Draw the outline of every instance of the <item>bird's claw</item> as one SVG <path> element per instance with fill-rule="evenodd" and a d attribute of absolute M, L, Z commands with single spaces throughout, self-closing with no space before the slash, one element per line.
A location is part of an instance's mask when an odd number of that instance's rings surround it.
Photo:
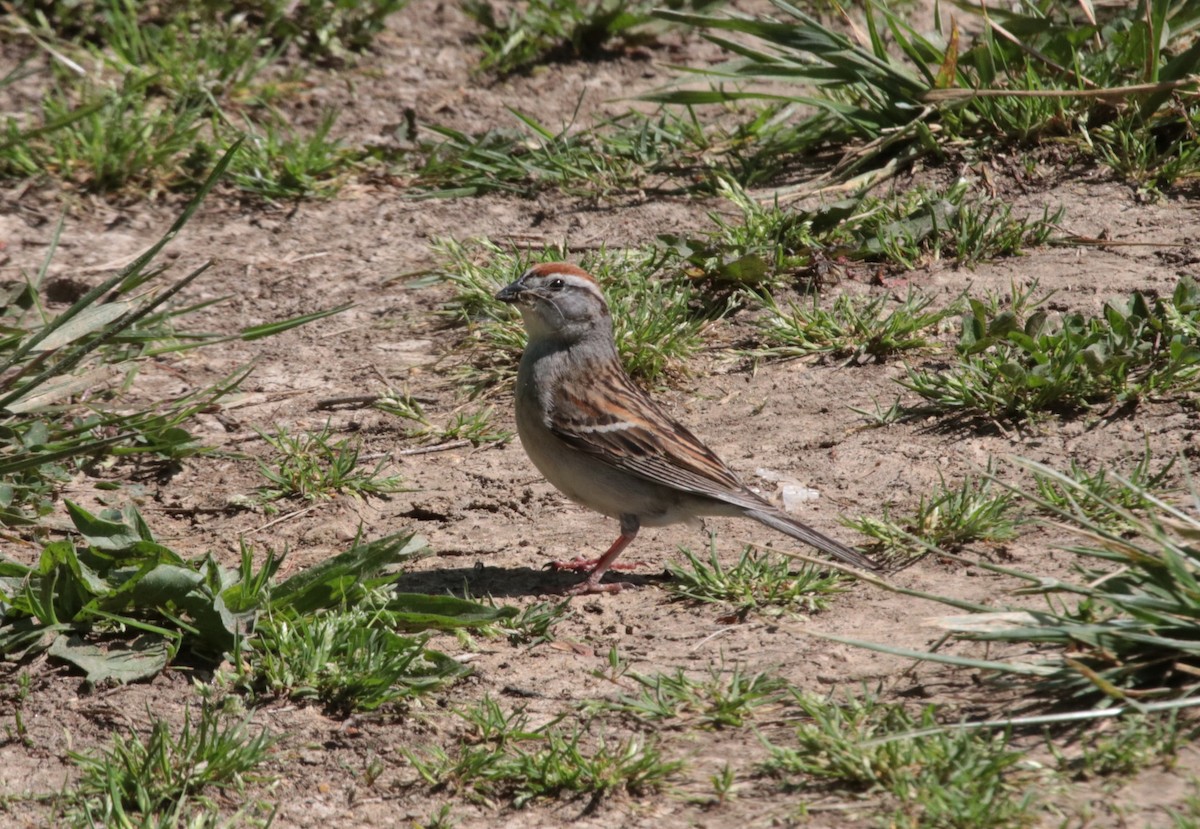
<path fill-rule="evenodd" d="M 625 589 L 637 587 L 632 583 L 619 581 L 603 583 L 589 579 L 586 579 L 580 583 L 566 587 L 559 591 L 562 595 L 570 597 L 585 595 L 604 594 L 615 594 L 621 592 Z"/>
<path fill-rule="evenodd" d="M 601 559 L 586 559 L 581 556 L 569 561 L 550 561 L 543 568 L 556 572 L 570 571 L 575 572 L 585 572 L 594 569 Z M 630 562 L 615 562 L 606 569 L 613 570 L 632 570 L 649 565 L 645 562 L 637 561 Z"/>

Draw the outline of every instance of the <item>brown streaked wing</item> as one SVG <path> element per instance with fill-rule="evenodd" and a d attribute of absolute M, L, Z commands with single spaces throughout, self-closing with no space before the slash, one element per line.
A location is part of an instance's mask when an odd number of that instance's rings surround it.
<path fill-rule="evenodd" d="M 751 508 L 760 508 L 764 503 L 747 490 L 728 467 L 706 446 L 685 427 L 677 422 L 624 374 L 600 371 L 594 374 L 585 396 L 576 396 L 561 387 L 556 391 L 554 415 L 550 427 L 554 434 L 569 445 L 615 467 L 651 481 L 662 482 L 692 493 Z M 672 435 L 681 451 L 669 452 L 662 435 Z"/>

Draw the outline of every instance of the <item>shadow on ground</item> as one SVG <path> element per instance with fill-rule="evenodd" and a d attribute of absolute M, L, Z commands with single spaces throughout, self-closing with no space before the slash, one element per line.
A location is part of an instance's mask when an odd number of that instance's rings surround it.
<path fill-rule="evenodd" d="M 407 593 L 448 594 L 457 596 L 507 598 L 539 596 L 558 597 L 564 591 L 584 578 L 583 573 L 563 572 L 525 567 L 509 567 L 473 566 L 414 572 L 403 575 L 394 583 L 397 591 Z M 610 573 L 602 579 L 605 584 L 618 581 L 633 585 L 634 589 L 646 587 L 669 580 L 668 573 L 642 574 L 624 572 Z"/>

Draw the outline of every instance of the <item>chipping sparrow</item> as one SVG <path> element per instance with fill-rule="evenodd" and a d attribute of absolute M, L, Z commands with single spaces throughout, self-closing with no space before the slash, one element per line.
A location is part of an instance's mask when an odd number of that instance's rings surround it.
<path fill-rule="evenodd" d="M 622 583 L 600 584 L 603 575 L 642 527 L 685 523 L 699 527 L 701 516 L 746 516 L 852 564 L 869 570 L 878 568 L 867 556 L 799 522 L 747 489 L 716 455 L 632 382 L 622 367 L 614 342 L 610 312 L 598 284 L 588 273 L 569 263 L 536 264 L 496 295 L 499 300 L 518 306 L 529 337 L 518 371 L 515 404 L 518 432 L 526 453 L 543 475 L 569 499 L 620 521 L 620 536 L 571 593 L 619 592 Z"/>

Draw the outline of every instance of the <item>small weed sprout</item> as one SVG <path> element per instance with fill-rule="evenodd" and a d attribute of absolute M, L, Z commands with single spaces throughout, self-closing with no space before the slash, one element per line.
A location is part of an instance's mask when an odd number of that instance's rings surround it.
<path fill-rule="evenodd" d="M 947 486 L 944 480 L 932 494 L 922 496 L 914 513 L 906 517 L 895 518 L 885 505 L 882 518 L 864 517 L 845 520 L 845 524 L 874 539 L 882 546 L 884 555 L 895 562 L 907 562 L 924 555 L 931 546 L 952 550 L 975 541 L 1004 541 L 1014 537 L 1018 523 L 1022 520 L 1017 511 L 1017 496 L 1010 490 L 995 483 L 990 467 L 981 479 L 966 478 L 959 486 Z"/>
<path fill-rule="evenodd" d="M 319 500 L 347 493 L 355 497 L 389 494 L 403 491 L 399 475 L 386 475 L 382 472 L 390 459 L 384 456 L 373 468 L 365 469 L 359 465 L 360 448 L 348 439 L 331 441 L 332 431 L 328 423 L 319 431 L 301 435 L 291 435 L 282 426 L 272 435 L 259 431 L 260 437 L 279 454 L 271 464 L 259 460 L 259 469 L 269 483 L 260 489 L 261 497 L 266 501 L 296 497 L 308 500 Z"/>
<path fill-rule="evenodd" d="M 676 598 L 707 603 L 733 604 L 739 614 L 755 610 L 769 614 L 788 612 L 810 613 L 827 609 L 832 596 L 846 589 L 846 579 L 837 572 L 823 572 L 816 566 L 804 564 L 794 571 L 792 560 L 746 546 L 734 566 L 726 566 L 719 558 L 714 537 L 710 541 L 708 561 L 702 560 L 688 548 L 680 548 L 687 561 L 686 567 L 671 563 L 667 565 L 672 577 L 668 588 Z"/>

